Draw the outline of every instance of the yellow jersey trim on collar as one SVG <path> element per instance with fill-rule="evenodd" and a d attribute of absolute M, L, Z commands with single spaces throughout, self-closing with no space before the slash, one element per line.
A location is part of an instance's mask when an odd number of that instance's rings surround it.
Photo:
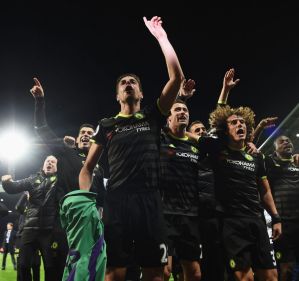
<path fill-rule="evenodd" d="M 114 117 L 117 118 L 118 117 L 129 118 L 133 116 L 133 114 L 124 114 L 120 112 Z"/>
<path fill-rule="evenodd" d="M 183 138 L 177 137 L 170 132 L 167 133 L 173 138 L 177 140 L 180 140 L 185 141 L 189 140 L 188 136 L 186 134 Z"/>
<path fill-rule="evenodd" d="M 286 158 L 288 159 L 284 158 L 278 158 L 282 161 L 285 162 L 289 162 L 293 163 L 294 161 L 294 159 L 292 158 Z"/>

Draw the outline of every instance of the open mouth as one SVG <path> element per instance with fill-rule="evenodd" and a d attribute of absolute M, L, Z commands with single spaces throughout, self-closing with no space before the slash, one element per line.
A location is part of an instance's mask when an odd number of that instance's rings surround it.
<path fill-rule="evenodd" d="M 292 150 L 293 148 L 291 144 L 288 144 L 284 146 L 284 150 Z"/>
<path fill-rule="evenodd" d="M 245 133 L 244 129 L 240 128 L 239 128 L 236 133 L 237 133 L 238 136 L 243 136 Z"/>
<path fill-rule="evenodd" d="M 88 137 L 82 137 L 81 139 L 81 143 L 85 144 L 89 144 L 90 138 Z"/>
<path fill-rule="evenodd" d="M 181 122 L 186 122 L 187 120 L 188 119 L 184 116 L 180 116 L 182 117 L 178 117 L 178 121 Z"/>
<path fill-rule="evenodd" d="M 125 91 L 126 93 L 130 93 L 134 90 L 133 89 L 132 87 L 128 85 L 129 86 L 126 86 Z"/>

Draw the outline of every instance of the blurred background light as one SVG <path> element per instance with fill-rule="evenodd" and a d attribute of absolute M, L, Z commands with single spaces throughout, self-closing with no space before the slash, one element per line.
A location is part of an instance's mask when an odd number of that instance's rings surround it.
<path fill-rule="evenodd" d="M 16 161 L 17 160 L 19 160 L 29 152 L 29 143 L 28 141 L 29 139 L 24 132 L 16 128 L 14 129 L 3 130 L 1 135 L 0 136 L 0 160 L 5 161 L 12 163 Z"/>

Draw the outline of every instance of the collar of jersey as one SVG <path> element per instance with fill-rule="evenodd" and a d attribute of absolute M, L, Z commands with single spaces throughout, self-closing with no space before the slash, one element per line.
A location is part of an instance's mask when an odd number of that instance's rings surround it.
<path fill-rule="evenodd" d="M 231 146 L 228 146 L 229 149 L 233 151 L 241 151 L 239 152 L 245 151 L 246 147 L 245 145 L 243 148 L 239 149 L 232 148 Z"/>
<path fill-rule="evenodd" d="M 294 159 L 292 158 L 280 158 L 278 157 L 279 160 L 285 162 L 294 162 Z"/>
<path fill-rule="evenodd" d="M 182 138 L 177 137 L 170 132 L 167 133 L 173 138 L 177 140 L 187 141 L 189 139 L 187 135 L 186 135 Z"/>
<path fill-rule="evenodd" d="M 125 118 L 129 118 L 133 116 L 133 114 L 127 114 L 119 113 L 114 117 L 116 118 L 120 117 Z"/>

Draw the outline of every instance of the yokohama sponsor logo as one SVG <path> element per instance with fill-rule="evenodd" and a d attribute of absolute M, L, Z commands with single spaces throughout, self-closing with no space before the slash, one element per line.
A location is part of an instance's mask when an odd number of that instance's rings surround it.
<path fill-rule="evenodd" d="M 120 127 L 118 127 L 115 131 L 116 133 L 120 133 L 130 131 L 136 129 L 137 132 L 143 131 L 147 131 L 150 130 L 150 127 L 148 122 L 146 121 L 144 122 L 142 122 L 134 124 L 124 126 Z"/>
<path fill-rule="evenodd" d="M 242 161 L 240 160 L 236 160 L 226 159 L 228 163 L 238 166 L 242 166 L 243 168 L 247 170 L 254 171 L 255 169 L 255 163 Z"/>
<path fill-rule="evenodd" d="M 185 152 L 178 152 L 175 154 L 179 157 L 183 157 L 188 158 L 193 162 L 197 162 L 197 161 L 199 157 L 198 155 L 193 154 Z"/>
<path fill-rule="evenodd" d="M 289 167 L 288 170 L 294 172 L 299 172 L 299 168 L 293 167 Z"/>

